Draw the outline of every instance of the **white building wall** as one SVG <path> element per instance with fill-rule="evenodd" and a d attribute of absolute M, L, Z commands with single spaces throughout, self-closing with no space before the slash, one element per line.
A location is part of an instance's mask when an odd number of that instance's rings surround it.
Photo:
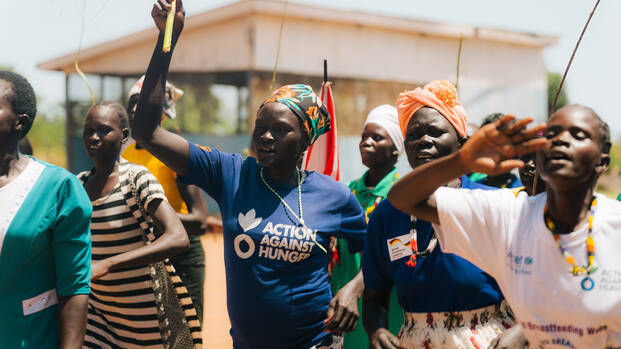
<path fill-rule="evenodd" d="M 455 82 L 458 41 L 446 38 L 425 36 L 408 32 L 361 26 L 353 26 L 307 20 L 285 21 L 278 71 L 321 76 L 323 58 L 328 60 L 330 76 L 349 78 L 423 84 L 434 79 L 447 79 Z M 518 116 L 534 116 L 543 120 L 547 111 L 547 80 L 543 57 L 542 48 L 506 44 L 498 42 L 468 39 L 463 42 L 460 81 L 460 96 L 472 122 L 479 123 L 486 114 L 494 112 L 514 113 Z M 274 64 L 278 42 L 277 38 L 281 18 L 261 16 L 255 18 L 254 69 L 272 71 Z"/>

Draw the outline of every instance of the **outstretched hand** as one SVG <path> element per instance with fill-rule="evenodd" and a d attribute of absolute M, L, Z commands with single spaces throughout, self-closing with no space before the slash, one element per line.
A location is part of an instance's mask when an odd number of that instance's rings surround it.
<path fill-rule="evenodd" d="M 164 34 L 166 25 L 168 11 L 170 10 L 172 0 L 157 0 L 152 9 L 151 15 L 155 23 L 161 34 Z M 185 16 L 185 10 L 183 6 L 182 0 L 177 0 L 176 5 L 176 10 L 174 23 L 173 28 L 173 36 L 178 37 L 182 31 L 184 26 Z"/>
<path fill-rule="evenodd" d="M 482 127 L 467 141 L 459 151 L 460 158 L 466 168 L 470 171 L 494 175 L 508 172 L 514 168 L 520 168 L 524 166 L 523 161 L 516 159 L 517 156 L 535 151 L 548 146 L 548 140 L 538 136 L 547 128 L 544 123 L 531 128 L 526 128 L 533 120 L 532 116 L 512 123 L 516 118 L 512 115 L 507 115 L 496 121 Z"/>

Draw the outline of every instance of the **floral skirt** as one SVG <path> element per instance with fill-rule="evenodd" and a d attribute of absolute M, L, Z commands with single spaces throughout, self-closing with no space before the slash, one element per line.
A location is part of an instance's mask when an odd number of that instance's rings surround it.
<path fill-rule="evenodd" d="M 399 335 L 402 344 L 409 349 L 427 348 L 444 349 L 458 348 L 462 349 L 486 349 L 494 339 L 506 329 L 514 325 L 514 316 L 504 300 L 502 303 L 474 310 L 455 312 L 423 313 L 404 313 L 405 319 Z"/>
<path fill-rule="evenodd" d="M 343 336 L 334 334 L 330 336 L 325 338 L 325 339 L 322 343 L 315 345 L 309 349 L 342 349 L 343 347 Z"/>

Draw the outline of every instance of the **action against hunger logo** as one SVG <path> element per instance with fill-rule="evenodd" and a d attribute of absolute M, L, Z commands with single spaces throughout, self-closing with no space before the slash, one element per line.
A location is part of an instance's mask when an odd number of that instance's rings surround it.
<path fill-rule="evenodd" d="M 240 234 L 234 238 L 234 248 L 236 253 L 239 257 L 243 259 L 247 259 L 251 257 L 254 252 L 255 248 L 254 242 L 250 236 L 246 234 Z M 257 227 L 261 222 L 263 218 L 255 218 L 256 214 L 255 210 L 252 209 L 245 214 L 245 215 L 240 212 L 238 216 L 238 222 L 244 233 L 251 229 Z M 249 246 L 244 252 L 240 243 L 244 242 Z"/>
<path fill-rule="evenodd" d="M 273 260 L 280 260 L 295 263 L 308 258 L 314 247 L 317 235 L 317 231 L 313 231 L 308 228 L 292 225 L 279 223 L 275 224 L 268 220 L 261 232 L 263 235 L 259 244 L 258 251 L 258 257 Z M 256 217 L 256 213 L 255 209 L 251 209 L 245 214 L 240 212 L 238 216 L 238 222 L 243 232 L 235 237 L 234 242 L 234 248 L 236 255 L 242 259 L 248 259 L 253 255 L 256 249 L 255 241 L 251 236 L 246 233 L 253 229 L 258 227 L 264 220 L 260 217 Z M 260 233 L 254 232 L 255 236 Z"/>

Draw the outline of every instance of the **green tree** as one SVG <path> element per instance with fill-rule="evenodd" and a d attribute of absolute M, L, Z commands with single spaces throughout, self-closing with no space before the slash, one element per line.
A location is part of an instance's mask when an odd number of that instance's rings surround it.
<path fill-rule="evenodd" d="M 225 120 L 221 117 L 219 113 L 221 106 L 219 99 L 212 93 L 209 84 L 183 83 L 183 82 L 176 85 L 184 91 L 183 97 L 176 102 L 177 119 L 173 120 L 166 120 L 165 127 L 172 128 L 179 128 L 180 132 L 211 134 L 218 133 L 217 131 L 226 126 Z M 231 133 L 233 130 L 225 130 L 225 133 Z"/>
<path fill-rule="evenodd" d="M 548 111 L 552 112 L 552 106 L 555 96 L 557 92 L 562 78 L 562 74 L 548 72 L 547 76 L 548 86 Z M 566 85 L 565 83 L 560 93 L 555 107 L 555 111 L 570 103 L 566 93 Z"/>
<path fill-rule="evenodd" d="M 33 147 L 33 155 L 40 159 L 62 167 L 66 166 L 65 128 L 65 117 L 60 115 L 50 117 L 42 113 L 38 113 L 32 128 L 28 134 L 28 137 Z"/>

